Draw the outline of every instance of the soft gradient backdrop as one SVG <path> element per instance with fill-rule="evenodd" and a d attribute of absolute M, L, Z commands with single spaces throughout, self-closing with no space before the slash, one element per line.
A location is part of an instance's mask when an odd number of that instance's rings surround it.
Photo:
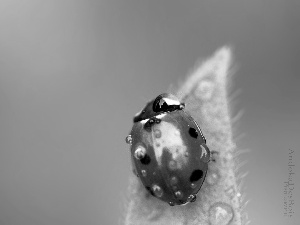
<path fill-rule="evenodd" d="M 161 0 L 26 0 L 0 0 L 0 225 L 115 225 L 120 220 L 128 182 L 128 174 L 131 173 L 128 147 L 125 143 L 125 137 L 131 128 L 133 115 L 149 100 L 184 78 L 199 58 L 209 57 L 217 49 L 225 44 L 232 45 L 238 70 L 234 80 L 233 90 L 241 89 L 233 113 L 242 109 L 246 112 L 239 122 L 237 134 L 244 133 L 245 137 L 238 142 L 240 149 L 250 149 L 251 152 L 241 157 L 248 162 L 241 171 L 250 171 L 244 185 L 250 204 L 246 207 L 253 225 L 280 224 L 296 225 L 300 221 L 299 210 L 300 88 L 299 60 L 300 52 L 300 0 Z M 296 173 L 293 177 L 296 187 L 293 193 L 295 203 L 293 216 L 290 220 L 283 216 L 284 181 L 288 180 L 288 150 L 293 149 Z"/>

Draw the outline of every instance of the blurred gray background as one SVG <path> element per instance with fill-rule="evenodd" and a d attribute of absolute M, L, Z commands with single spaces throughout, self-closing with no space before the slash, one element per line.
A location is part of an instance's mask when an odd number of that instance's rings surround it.
<path fill-rule="evenodd" d="M 242 109 L 246 112 L 239 122 L 238 133 L 244 133 L 245 137 L 238 142 L 240 149 L 249 149 L 252 151 L 241 158 L 249 163 L 241 169 L 249 172 L 244 185 L 250 204 L 246 207 L 253 225 L 278 224 L 294 225 L 300 221 L 299 210 L 300 88 L 299 60 L 300 50 L 300 0 L 183 0 L 60 0 L 42 1 L 0 0 L 0 225 L 78 225 L 85 224 L 96 225 L 117 224 L 121 216 L 130 170 L 129 151 L 124 139 L 132 125 L 132 116 L 150 99 L 182 80 L 198 59 L 208 57 L 226 43 L 234 47 L 235 60 L 239 68 L 235 77 L 233 90 L 242 89 L 233 113 Z M 293 217 L 289 219 L 283 216 L 284 181 L 288 180 L 288 149 L 294 150 L 293 159 L 296 163 L 294 179 L 296 187 L 292 196 L 295 201 Z"/>

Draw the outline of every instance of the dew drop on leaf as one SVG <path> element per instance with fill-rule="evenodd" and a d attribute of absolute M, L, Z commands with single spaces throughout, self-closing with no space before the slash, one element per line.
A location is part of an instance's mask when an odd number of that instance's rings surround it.
<path fill-rule="evenodd" d="M 222 202 L 217 202 L 210 207 L 209 212 L 209 221 L 211 225 L 228 225 L 231 221 L 233 218 L 233 211 L 231 206 L 226 203 Z"/>

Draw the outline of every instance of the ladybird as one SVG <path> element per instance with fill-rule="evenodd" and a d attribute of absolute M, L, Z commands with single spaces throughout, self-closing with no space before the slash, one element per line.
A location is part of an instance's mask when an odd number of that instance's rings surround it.
<path fill-rule="evenodd" d="M 126 138 L 126 142 L 130 145 L 131 157 L 133 170 L 150 194 L 172 206 L 177 205 L 183 205 L 196 200 L 196 196 L 204 181 L 207 171 L 210 158 L 210 151 L 206 144 L 206 140 L 202 133 L 200 128 L 194 119 L 186 112 L 184 103 L 181 103 L 179 99 L 173 95 L 164 93 L 147 103 L 145 107 L 137 114 L 133 117 L 133 126 L 130 133 Z"/>

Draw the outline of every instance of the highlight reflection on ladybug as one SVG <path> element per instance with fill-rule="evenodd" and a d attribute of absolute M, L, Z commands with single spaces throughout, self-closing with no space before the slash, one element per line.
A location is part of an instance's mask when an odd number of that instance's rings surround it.
<path fill-rule="evenodd" d="M 177 205 L 182 205 L 196 200 L 196 196 L 202 185 L 206 175 L 210 158 L 210 152 L 206 144 L 205 138 L 195 120 L 184 110 L 185 105 L 178 100 L 174 95 L 164 93 L 160 95 L 148 103 L 143 110 L 134 117 L 134 123 L 131 132 L 126 138 L 126 142 L 130 144 L 133 169 L 147 190 L 154 196 L 172 206 Z"/>

